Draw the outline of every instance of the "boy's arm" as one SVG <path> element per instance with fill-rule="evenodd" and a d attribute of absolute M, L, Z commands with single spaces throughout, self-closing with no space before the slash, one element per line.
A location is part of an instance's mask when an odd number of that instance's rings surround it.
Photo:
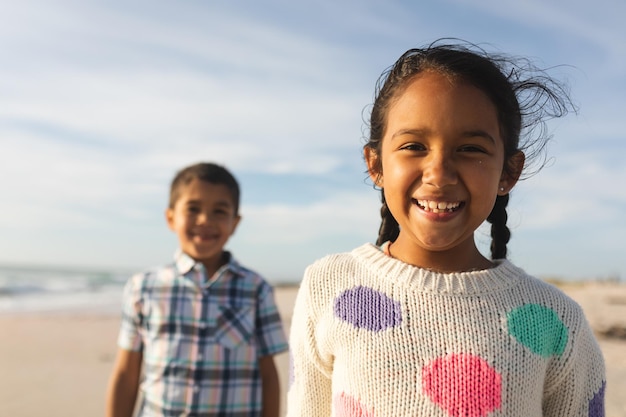
<path fill-rule="evenodd" d="M 142 352 L 138 351 L 132 351 L 119 348 L 116 360 L 110 380 L 107 395 L 106 412 L 105 417 L 132 417 L 134 410 L 138 391 L 142 360 Z"/>
<path fill-rule="evenodd" d="M 279 417 L 280 397 L 280 387 L 277 370 L 275 364 L 273 355 L 267 355 L 259 358 L 259 364 L 262 386 L 262 417 Z"/>

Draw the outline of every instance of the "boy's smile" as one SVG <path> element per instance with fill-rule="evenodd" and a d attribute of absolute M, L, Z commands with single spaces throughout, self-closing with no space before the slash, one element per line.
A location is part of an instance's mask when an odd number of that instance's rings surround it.
<path fill-rule="evenodd" d="M 180 194 L 173 208 L 167 208 L 166 217 L 170 229 L 176 233 L 181 250 L 195 260 L 204 264 L 210 275 L 221 266 L 223 247 L 234 232 L 240 219 L 239 215 L 235 213 L 235 207 L 230 190 L 224 184 L 215 184 L 197 179 L 193 179 L 189 184 L 181 186 Z"/>
<path fill-rule="evenodd" d="M 480 90 L 459 80 L 453 80 L 436 72 L 426 71 L 411 81 L 392 103 L 387 113 L 386 128 L 379 156 L 367 150 L 365 154 L 372 178 L 384 191 L 387 205 L 400 226 L 400 234 L 392 246 L 394 256 L 408 263 L 434 269 L 463 270 L 490 266 L 489 261 L 482 256 L 474 244 L 473 233 L 489 215 L 498 194 L 506 194 L 515 182 L 503 174 L 504 152 L 496 109 L 490 99 Z M 377 158 L 381 158 L 382 173 L 374 171 Z M 445 260 L 440 266 L 435 259 Z"/>

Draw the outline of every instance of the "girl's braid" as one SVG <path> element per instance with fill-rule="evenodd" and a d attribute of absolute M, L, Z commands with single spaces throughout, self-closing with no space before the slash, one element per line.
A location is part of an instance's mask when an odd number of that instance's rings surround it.
<path fill-rule="evenodd" d="M 491 259 L 502 259 L 506 258 L 507 252 L 507 243 L 510 241 L 511 233 L 506 224 L 508 218 L 506 210 L 509 200 L 509 194 L 497 197 L 493 209 L 486 220 L 492 224 L 491 229 L 491 235 L 492 239 L 491 246 Z"/>
<path fill-rule="evenodd" d="M 380 212 L 381 216 L 381 224 L 379 229 L 379 233 L 376 245 L 380 245 L 385 242 L 389 241 L 393 242 L 398 237 L 399 233 L 399 226 L 396 220 L 393 216 L 388 207 L 384 196 L 384 192 L 385 191 L 381 190 L 381 198 L 382 204 Z"/>

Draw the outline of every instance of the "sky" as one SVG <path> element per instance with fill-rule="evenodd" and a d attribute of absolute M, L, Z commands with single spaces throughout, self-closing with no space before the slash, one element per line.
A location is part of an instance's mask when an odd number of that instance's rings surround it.
<path fill-rule="evenodd" d="M 182 167 L 200 161 L 215 161 L 229 168 L 242 184 L 242 222 L 227 246 L 239 261 L 263 274 L 271 282 L 298 282 L 307 265 L 326 254 L 345 251 L 376 240 L 379 223 L 379 194 L 367 178 L 362 152 L 376 79 L 408 48 L 423 46 L 440 37 L 454 37 L 480 44 L 489 51 L 528 57 L 568 84 L 579 112 L 549 123 L 554 136 L 548 147 L 549 165 L 513 190 L 508 214 L 512 235 L 508 258 L 534 275 L 567 279 L 618 278 L 626 281 L 626 165 L 622 161 L 626 153 L 626 2 L 616 0 L 585 1 L 532 0 L 512 2 L 485 0 L 399 1 L 395 0 L 235 1 L 1 0 L 0 13 L 0 264 L 140 270 L 169 262 L 178 242 L 163 220 L 171 177 Z M 485 229 L 477 231 L 477 240 L 483 249 L 489 242 Z"/>

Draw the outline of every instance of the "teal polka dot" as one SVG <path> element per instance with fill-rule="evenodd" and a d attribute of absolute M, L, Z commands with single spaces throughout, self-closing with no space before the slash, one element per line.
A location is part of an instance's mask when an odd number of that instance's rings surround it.
<path fill-rule="evenodd" d="M 534 353 L 544 357 L 548 357 L 554 355 L 561 355 L 565 349 L 568 338 L 568 330 L 554 310 L 537 304 L 527 304 L 514 309 L 507 314 L 507 320 L 508 332 L 520 343 L 528 348 Z"/>

